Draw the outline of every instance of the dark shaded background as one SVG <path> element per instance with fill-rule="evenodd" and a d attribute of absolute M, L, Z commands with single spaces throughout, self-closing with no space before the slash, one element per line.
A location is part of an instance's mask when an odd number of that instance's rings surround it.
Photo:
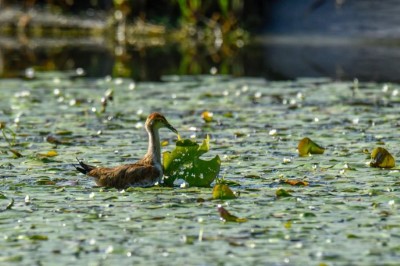
<path fill-rule="evenodd" d="M 107 40 L 108 36 L 97 38 L 58 38 L 44 36 L 36 37 L 14 33 L 0 36 L 0 76 L 7 77 L 22 75 L 27 67 L 48 70 L 72 70 L 79 67 L 84 68 L 88 76 L 121 75 L 116 69 L 116 65 L 124 65 L 125 74 L 137 80 L 159 80 L 162 75 L 181 74 L 209 74 L 211 69 L 216 68 L 218 73 L 239 76 L 259 76 L 275 80 L 284 80 L 302 77 L 329 77 L 340 80 L 356 79 L 370 81 L 400 82 L 400 6 L 397 0 L 376 1 L 372 0 L 306 0 L 302 1 L 290 0 L 271 0 L 261 1 L 243 1 L 243 8 L 235 12 L 239 26 L 251 33 L 251 39 L 243 47 L 229 44 L 216 48 L 204 43 L 196 43 L 195 48 L 188 49 L 185 41 L 154 46 L 143 46 L 127 45 L 122 48 L 124 52 L 121 56 L 114 51 L 118 45 Z M 113 9 L 112 0 L 84 1 L 2 1 L 0 5 L 1 11 L 14 8 L 28 12 L 33 8 L 53 12 L 48 3 L 59 8 L 64 13 L 84 18 L 91 17 L 106 17 Z M 140 17 L 150 22 L 175 27 L 179 25 L 180 11 L 177 5 L 171 5 L 171 1 L 142 1 L 130 1 L 128 20 L 132 21 Z M 200 16 L 211 17 L 217 8 L 217 1 L 209 1 L 204 13 Z"/>

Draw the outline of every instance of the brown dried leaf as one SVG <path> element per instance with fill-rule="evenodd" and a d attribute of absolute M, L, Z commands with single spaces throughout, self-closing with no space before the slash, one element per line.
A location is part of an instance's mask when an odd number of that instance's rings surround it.
<path fill-rule="evenodd" d="M 306 181 L 305 181 L 294 179 L 287 179 L 283 180 L 284 183 L 294 186 L 307 186 L 310 184 Z"/>
<path fill-rule="evenodd" d="M 219 204 L 217 208 L 220 215 L 220 219 L 225 222 L 239 222 L 237 223 L 247 222 L 247 219 L 245 218 L 238 218 L 238 217 L 231 214 L 224 208 L 220 205 Z"/>

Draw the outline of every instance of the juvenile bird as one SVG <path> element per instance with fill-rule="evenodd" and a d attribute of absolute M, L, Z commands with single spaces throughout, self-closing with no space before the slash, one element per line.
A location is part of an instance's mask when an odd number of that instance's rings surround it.
<path fill-rule="evenodd" d="M 165 127 L 178 134 L 177 130 L 171 126 L 164 116 L 159 113 L 155 112 L 148 116 L 145 124 L 145 128 L 148 134 L 148 148 L 147 152 L 143 158 L 135 163 L 122 165 L 111 168 L 103 167 L 97 167 L 89 165 L 79 160 L 78 159 L 79 165 L 74 166 L 78 171 L 89 176 L 93 177 L 98 186 L 111 187 L 122 189 L 132 186 L 137 187 L 145 187 L 152 186 L 158 182 L 159 184 L 163 176 L 163 167 L 161 161 L 161 147 L 159 135 L 159 129 Z"/>

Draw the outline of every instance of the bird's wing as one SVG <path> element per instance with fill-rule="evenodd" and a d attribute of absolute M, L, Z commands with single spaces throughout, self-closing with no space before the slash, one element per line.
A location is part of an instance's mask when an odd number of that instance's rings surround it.
<path fill-rule="evenodd" d="M 121 188 L 125 188 L 131 186 L 146 186 L 153 185 L 161 174 L 161 171 L 155 167 L 147 164 L 136 163 L 134 164 L 130 164 L 118 166 L 114 168 L 96 168 L 90 171 L 89 175 L 95 178 L 97 185 L 101 186 Z"/>

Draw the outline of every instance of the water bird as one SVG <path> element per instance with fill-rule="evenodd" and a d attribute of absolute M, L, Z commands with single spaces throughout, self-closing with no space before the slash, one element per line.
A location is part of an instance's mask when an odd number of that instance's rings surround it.
<path fill-rule="evenodd" d="M 110 168 L 106 167 L 96 167 L 85 163 L 77 158 L 79 165 L 75 165 L 75 168 L 80 172 L 89 176 L 93 177 L 98 186 L 109 187 L 114 187 L 119 189 L 123 189 L 129 187 L 147 187 L 155 185 L 157 182 L 160 183 L 163 176 L 163 166 L 161 162 L 161 147 L 159 135 L 159 128 L 167 128 L 176 134 L 178 134 L 178 132 L 166 119 L 162 114 L 155 112 L 148 116 L 145 124 L 145 128 L 148 134 L 148 149 L 143 158 L 135 163 L 122 165 Z"/>

